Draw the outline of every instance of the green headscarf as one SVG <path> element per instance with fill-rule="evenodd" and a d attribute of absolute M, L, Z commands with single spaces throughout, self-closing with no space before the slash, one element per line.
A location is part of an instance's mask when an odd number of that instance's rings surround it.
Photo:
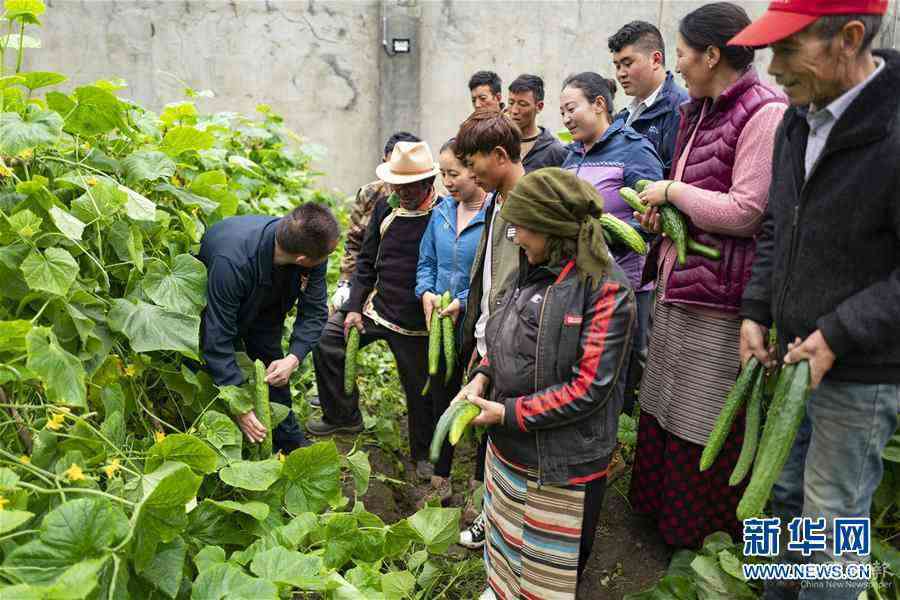
<path fill-rule="evenodd" d="M 548 245 L 551 262 L 567 256 L 552 256 L 560 253 L 567 247 L 571 250 L 574 242 L 574 254 L 576 270 L 582 279 L 591 276 L 595 281 L 608 272 L 610 264 L 610 258 L 599 218 L 602 214 L 603 200 L 592 185 L 568 171 L 556 167 L 537 169 L 521 178 L 502 204 L 501 216 L 512 225 L 518 225 L 549 236 Z"/>

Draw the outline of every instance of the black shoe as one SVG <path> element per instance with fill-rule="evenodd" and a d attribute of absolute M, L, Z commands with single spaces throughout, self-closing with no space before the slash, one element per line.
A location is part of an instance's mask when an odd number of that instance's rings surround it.
<path fill-rule="evenodd" d="M 306 422 L 306 431 L 312 435 L 319 436 L 324 436 L 339 433 L 346 433 L 353 434 L 362 432 L 364 428 L 362 421 L 356 423 L 342 424 L 333 424 L 328 422 L 323 419 L 312 419 Z"/>
<path fill-rule="evenodd" d="M 318 395 L 310 395 L 312 396 L 308 396 L 307 400 L 309 405 L 316 408 L 321 408 L 321 403 L 320 399 Z"/>

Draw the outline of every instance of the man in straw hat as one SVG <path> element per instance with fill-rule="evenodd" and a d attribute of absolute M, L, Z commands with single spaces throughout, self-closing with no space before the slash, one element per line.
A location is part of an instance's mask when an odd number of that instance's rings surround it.
<path fill-rule="evenodd" d="M 428 482 L 433 472 L 427 456 L 434 425 L 428 398 L 421 395 L 427 379 L 427 329 L 420 301 L 415 295 L 416 273 L 420 242 L 428 224 L 435 199 L 434 181 L 439 171 L 426 142 L 397 142 L 389 160 L 378 166 L 375 174 L 393 190 L 390 198 L 380 200 L 374 208 L 359 255 L 352 281 L 350 297 L 342 309 L 330 318 L 314 354 L 317 385 L 323 413 L 323 419 L 309 421 L 306 428 L 311 434 L 356 433 L 363 429 L 358 393 L 346 394 L 344 389 L 345 339 L 351 327 L 360 331 L 360 349 L 377 340 L 385 340 L 396 358 L 400 378 L 407 401 L 412 460 L 417 461 L 417 476 Z"/>
<path fill-rule="evenodd" d="M 896 163 L 900 148 L 900 52 L 870 49 L 888 5 L 887 0 L 783 0 L 771 3 L 768 11 L 729 42 L 734 45 L 771 47 L 773 55 L 769 70 L 792 102 L 775 137 L 772 181 L 750 281 L 745 290 L 742 303 L 741 356 L 745 363 L 752 355 L 773 368 L 777 354 L 787 363 L 809 360 L 811 387 L 804 418 L 773 493 L 771 513 L 784 525 L 801 516 L 821 520 L 822 544 L 807 558 L 785 551 L 787 535 L 782 536 L 780 562 L 840 563 L 845 567 L 868 560 L 869 532 L 846 527 L 839 519 L 869 520 L 871 500 L 882 475 L 882 452 L 897 427 L 900 408 L 900 338 L 896 335 L 900 314 L 900 214 Z M 798 582 L 767 582 L 766 599 L 854 599 L 868 587 L 868 579 L 845 579 L 800 586 Z M 774 325 L 778 333 L 778 350 L 767 348 L 768 328 Z"/>

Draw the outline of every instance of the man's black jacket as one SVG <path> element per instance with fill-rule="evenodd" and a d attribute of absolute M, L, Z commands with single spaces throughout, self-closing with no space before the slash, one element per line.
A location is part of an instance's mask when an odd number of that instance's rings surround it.
<path fill-rule="evenodd" d="M 284 317 L 299 299 L 298 311 L 290 343 L 290 350 L 301 362 L 318 340 L 328 318 L 326 273 L 328 262 L 311 269 L 292 265 L 278 268 L 285 270 L 280 287 L 281 303 L 272 310 L 274 244 L 278 218 L 261 216 L 241 216 L 223 220 L 212 226 L 203 237 L 199 257 L 208 269 L 207 306 L 202 316 L 201 339 L 202 354 L 211 375 L 217 385 L 240 385 L 244 379 L 235 359 L 235 340 L 253 331 L 276 332 L 279 338 Z M 259 313 L 266 308 L 267 314 Z M 262 328 L 254 326 L 264 324 Z"/>
<path fill-rule="evenodd" d="M 805 109 L 789 108 L 775 136 L 772 181 L 751 277 L 744 294 L 741 315 L 764 325 L 776 324 L 782 353 L 788 342 L 820 330 L 837 358 L 827 377 L 848 382 L 900 383 L 900 156 L 900 53 L 890 50 L 876 52 L 885 62 L 885 68 L 861 91 L 833 127 L 821 155 L 806 181 L 804 162 L 808 131 Z"/>
<path fill-rule="evenodd" d="M 552 134 L 543 127 L 539 127 L 539 135 L 534 145 L 525 157 L 522 158 L 522 164 L 526 173 L 545 167 L 560 167 L 563 163 L 568 155 L 568 151 L 560 141 Z"/>

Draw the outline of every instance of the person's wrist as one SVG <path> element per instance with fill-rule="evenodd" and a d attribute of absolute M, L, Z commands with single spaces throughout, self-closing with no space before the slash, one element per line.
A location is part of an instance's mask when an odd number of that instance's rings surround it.
<path fill-rule="evenodd" d="M 295 354 L 291 353 L 287 355 L 287 358 L 292 359 L 291 361 L 293 364 L 295 369 L 300 363 L 299 359 Z"/>
<path fill-rule="evenodd" d="M 669 181 L 666 185 L 664 189 L 664 200 L 667 204 L 670 200 L 669 199 L 669 191 L 672 185 L 676 183 L 675 181 Z"/>

